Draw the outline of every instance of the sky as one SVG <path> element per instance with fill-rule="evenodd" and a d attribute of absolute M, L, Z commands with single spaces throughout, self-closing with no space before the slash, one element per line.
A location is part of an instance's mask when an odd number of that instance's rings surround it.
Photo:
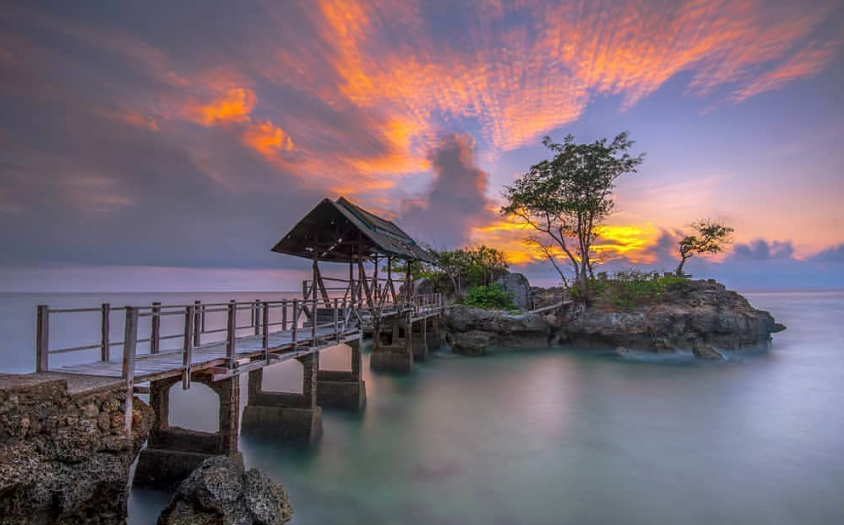
<path fill-rule="evenodd" d="M 601 257 L 608 269 L 672 270 L 677 264 L 676 243 L 696 218 L 722 219 L 735 228 L 735 244 L 713 259 L 692 258 L 686 270 L 740 288 L 844 287 L 844 9 L 842 1 L 682 0 L 517 1 L 331 0 L 243 1 L 29 2 L 4 1 L 0 12 L 0 291 L 296 290 L 308 262 L 271 253 L 270 248 L 322 198 L 344 197 L 392 219 L 420 241 L 442 248 L 484 243 L 505 250 L 513 268 L 540 284 L 554 284 L 554 269 L 522 242 L 527 233 L 499 214 L 503 188 L 549 154 L 540 143 L 544 135 L 560 141 L 570 132 L 582 143 L 628 131 L 636 142 L 632 152 L 647 154 L 639 172 L 620 177 L 615 194 L 617 209 L 603 232 Z"/>

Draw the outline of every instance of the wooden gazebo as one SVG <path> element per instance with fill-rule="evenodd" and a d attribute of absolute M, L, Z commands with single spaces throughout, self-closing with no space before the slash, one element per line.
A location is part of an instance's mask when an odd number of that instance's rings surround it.
<path fill-rule="evenodd" d="M 380 217 L 354 204 L 342 196 L 336 202 L 325 198 L 294 226 L 273 248 L 274 252 L 306 258 L 312 261 L 313 277 L 310 285 L 306 282 L 303 287 L 303 299 L 312 296 L 315 303 L 320 295 L 329 307 L 330 291 L 343 291 L 343 300 L 349 299 L 349 304 L 366 308 L 374 313 L 387 305 L 396 306 L 401 302 L 409 302 L 413 294 L 409 263 L 404 278 L 404 294 L 397 293 L 392 274 L 392 259 L 431 262 L 431 256 L 406 233 L 391 221 Z M 318 262 L 348 263 L 348 279 L 322 277 Z M 381 261 L 387 262 L 387 275 L 381 279 L 378 275 L 378 266 Z M 326 286 L 325 281 L 343 283 L 342 288 Z M 371 276 L 367 276 L 365 263 L 374 264 Z"/>

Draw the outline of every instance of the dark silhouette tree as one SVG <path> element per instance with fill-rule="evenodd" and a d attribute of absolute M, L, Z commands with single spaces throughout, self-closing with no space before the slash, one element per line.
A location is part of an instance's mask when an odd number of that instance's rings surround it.
<path fill-rule="evenodd" d="M 725 245 L 732 243 L 732 235 L 734 229 L 717 220 L 707 219 L 701 219 L 691 223 L 690 227 L 695 230 L 695 234 L 686 236 L 679 241 L 679 252 L 681 259 L 676 271 L 677 275 L 683 275 L 683 266 L 688 259 L 695 255 L 712 254 L 716 254 L 722 251 Z"/>
<path fill-rule="evenodd" d="M 616 179 L 626 173 L 636 172 L 638 167 L 643 161 L 644 155 L 633 157 L 627 151 L 635 144 L 624 131 L 609 142 L 607 138 L 584 144 L 575 143 L 573 135 L 568 135 L 562 144 L 556 143 L 546 136 L 542 143 L 555 155 L 549 160 L 544 160 L 534 165 L 502 193 L 507 203 L 500 212 L 532 227 L 536 231 L 526 241 L 539 248 L 558 272 L 566 289 L 570 287 L 562 266 L 570 266 L 574 275 L 573 286 L 584 300 L 589 300 L 589 278 L 593 276 L 593 245 L 598 235 L 599 227 L 615 208 L 612 193 Z"/>

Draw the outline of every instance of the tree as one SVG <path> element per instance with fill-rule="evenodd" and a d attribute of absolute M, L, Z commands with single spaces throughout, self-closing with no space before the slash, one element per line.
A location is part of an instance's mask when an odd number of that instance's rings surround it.
<path fill-rule="evenodd" d="M 696 235 L 688 235 L 679 241 L 679 252 L 681 259 L 676 271 L 677 275 L 683 275 L 683 267 L 687 259 L 697 254 L 716 254 L 722 251 L 724 246 L 732 242 L 732 235 L 734 229 L 717 220 L 707 219 L 701 219 L 691 223 L 690 227 L 695 230 Z"/>
<path fill-rule="evenodd" d="M 633 157 L 627 152 L 634 144 L 627 132 L 619 133 L 610 143 L 606 138 L 587 144 L 575 143 L 573 135 L 568 135 L 562 144 L 552 142 L 551 137 L 544 137 L 543 144 L 555 155 L 549 160 L 544 160 L 534 165 L 502 193 L 508 204 L 501 208 L 502 215 L 509 216 L 532 227 L 536 232 L 526 240 L 538 248 L 559 273 L 565 288 L 570 289 L 563 267 L 567 261 L 574 274 L 574 287 L 578 288 L 580 297 L 589 300 L 589 278 L 593 277 L 593 245 L 598 235 L 599 227 L 614 209 L 612 194 L 616 179 L 626 173 L 636 172 L 645 155 Z"/>
<path fill-rule="evenodd" d="M 465 286 L 489 285 L 498 277 L 507 273 L 508 267 L 504 252 L 484 245 L 474 247 L 466 247 L 453 250 L 438 250 L 427 248 L 434 261 L 433 265 L 449 278 L 453 286 L 456 297 L 461 297 Z"/>

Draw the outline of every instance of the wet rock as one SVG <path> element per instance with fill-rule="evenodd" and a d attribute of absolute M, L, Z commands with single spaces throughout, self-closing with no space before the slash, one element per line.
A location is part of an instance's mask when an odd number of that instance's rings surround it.
<path fill-rule="evenodd" d="M 551 338 L 551 324 L 541 315 L 524 312 L 514 313 L 476 308 L 461 305 L 457 305 L 448 310 L 443 319 L 448 340 L 455 352 L 467 355 L 480 355 L 490 346 L 504 346 L 510 348 L 528 348 L 547 347 Z"/>
<path fill-rule="evenodd" d="M 697 343 L 693 348 L 693 352 L 696 357 L 700 359 L 709 360 L 721 360 L 725 357 L 713 347 L 705 344 Z"/>
<path fill-rule="evenodd" d="M 206 460 L 179 486 L 173 498 L 158 520 L 158 525 L 218 524 L 223 525 L 281 525 L 292 519 L 292 508 L 283 487 L 256 469 L 251 469 L 244 473 L 242 467 L 225 456 L 217 456 Z"/>

